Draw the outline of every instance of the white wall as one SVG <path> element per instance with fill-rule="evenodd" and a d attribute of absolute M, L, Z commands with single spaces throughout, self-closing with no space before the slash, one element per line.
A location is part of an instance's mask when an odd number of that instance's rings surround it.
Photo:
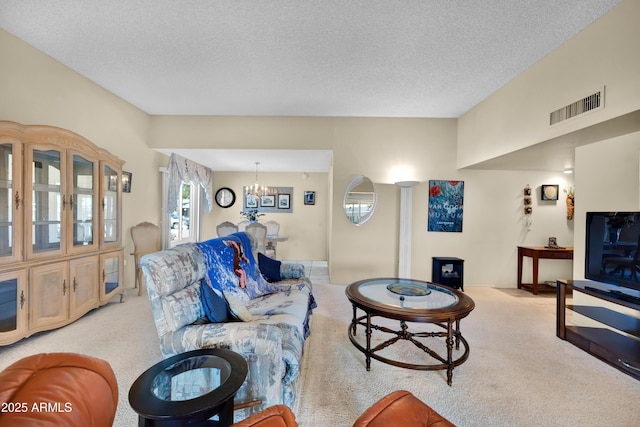
<path fill-rule="evenodd" d="M 584 270 L 586 218 L 586 211 L 640 211 L 640 132 L 639 132 L 577 148 L 576 153 L 576 224 L 575 237 L 576 247 L 574 269 L 573 274 L 575 279 L 584 279 Z"/>

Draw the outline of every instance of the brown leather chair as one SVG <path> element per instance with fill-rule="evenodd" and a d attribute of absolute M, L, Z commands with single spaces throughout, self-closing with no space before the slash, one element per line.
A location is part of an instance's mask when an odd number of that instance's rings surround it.
<path fill-rule="evenodd" d="M 402 390 L 398 390 L 384 397 L 369 408 L 355 421 L 353 427 L 422 427 L 426 426 L 437 427 L 456 427 L 454 425 L 409 392 Z"/>
<path fill-rule="evenodd" d="M 285 405 L 276 405 L 267 408 L 249 417 L 242 421 L 232 425 L 232 427 L 297 427 L 298 425 L 296 421 L 295 416 L 289 407 Z"/>
<path fill-rule="evenodd" d="M 371 406 L 356 421 L 352 427 L 422 427 L 426 426 L 437 427 L 454 427 L 456 426 L 444 418 L 409 392 L 400 390 L 386 396 Z M 257 413 L 238 423 L 231 427 L 297 427 L 295 416 L 289 407 L 282 405 L 276 405 Z"/>
<path fill-rule="evenodd" d="M 101 359 L 74 353 L 43 353 L 21 359 L 0 372 L 0 402 L 12 403 L 13 407 L 7 407 L 0 414 L 0 425 L 16 427 L 48 426 L 85 427 L 111 427 L 115 417 L 118 400 L 118 388 L 115 375 L 109 363 Z"/>

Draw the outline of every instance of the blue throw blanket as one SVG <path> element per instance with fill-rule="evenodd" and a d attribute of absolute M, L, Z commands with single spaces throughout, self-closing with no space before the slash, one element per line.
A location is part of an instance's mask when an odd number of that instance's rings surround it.
<path fill-rule="evenodd" d="M 245 303 L 259 296 L 277 291 L 263 278 L 252 252 L 250 239 L 246 233 L 240 232 L 226 236 L 196 243 L 196 247 L 202 252 L 205 259 L 208 278 L 213 289 L 220 292 L 229 292 Z"/>

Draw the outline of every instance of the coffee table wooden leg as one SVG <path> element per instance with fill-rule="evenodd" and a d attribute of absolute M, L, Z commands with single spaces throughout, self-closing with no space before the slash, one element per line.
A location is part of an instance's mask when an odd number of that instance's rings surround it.
<path fill-rule="evenodd" d="M 354 305 L 352 305 L 353 310 L 352 331 L 352 335 L 355 336 L 356 334 L 356 306 Z"/>
<path fill-rule="evenodd" d="M 367 311 L 366 320 L 366 354 L 365 352 L 366 358 L 366 370 L 370 372 L 371 358 L 371 337 L 372 333 L 371 322 L 371 315 Z"/>
<path fill-rule="evenodd" d="M 453 331 L 453 327 L 452 322 L 450 319 L 447 323 L 447 336 L 446 340 L 447 348 L 447 383 L 450 387 L 452 384 L 453 366 L 453 348 L 454 344 Z"/>

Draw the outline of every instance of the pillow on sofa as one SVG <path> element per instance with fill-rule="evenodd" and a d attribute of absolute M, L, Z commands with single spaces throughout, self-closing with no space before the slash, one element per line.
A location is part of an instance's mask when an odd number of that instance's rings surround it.
<path fill-rule="evenodd" d="M 277 282 L 282 280 L 280 272 L 281 262 L 268 257 L 262 253 L 258 253 L 258 262 L 260 271 L 267 281 L 273 282 Z"/>
<path fill-rule="evenodd" d="M 247 308 L 242 301 L 235 297 L 236 296 L 232 293 L 224 290 L 224 296 L 227 300 L 229 309 L 233 317 L 244 322 L 248 322 L 253 320 L 253 315 L 249 312 Z"/>
<path fill-rule="evenodd" d="M 219 294 L 220 291 L 217 290 L 212 287 L 209 280 L 203 279 L 201 283 L 201 300 L 204 312 L 209 321 L 216 323 L 227 322 L 233 319 L 228 305 L 224 295 Z"/>
<path fill-rule="evenodd" d="M 304 265 L 299 263 L 286 263 L 282 264 L 280 272 L 282 279 L 299 279 L 305 277 L 305 272 Z"/>

